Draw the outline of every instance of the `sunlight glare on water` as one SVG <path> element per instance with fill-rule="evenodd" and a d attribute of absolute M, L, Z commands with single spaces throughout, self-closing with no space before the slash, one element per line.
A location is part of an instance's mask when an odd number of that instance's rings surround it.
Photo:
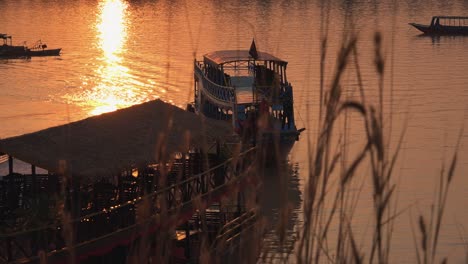
<path fill-rule="evenodd" d="M 115 0 L 109 0 L 101 3 L 101 11 L 100 22 L 97 27 L 100 39 L 100 47 L 104 53 L 106 61 L 110 64 L 115 62 L 117 63 L 121 61 L 121 59 L 118 55 L 123 51 L 125 42 L 127 38 L 127 23 L 126 14 L 127 4 L 121 1 Z"/>
<path fill-rule="evenodd" d="M 76 98 L 80 102 L 79 104 L 89 109 L 89 115 L 97 115 L 133 105 L 145 101 L 139 97 L 135 86 L 127 80 L 132 80 L 131 73 L 125 61 L 126 48 L 128 40 L 128 28 L 130 23 L 128 17 L 128 3 L 118 0 L 108 0 L 100 3 L 99 8 L 99 14 L 95 28 L 98 39 L 98 48 L 101 53 L 94 71 L 96 77 L 92 81 L 94 85 L 87 89 Z M 87 85 L 88 81 L 84 79 L 81 85 Z"/>
<path fill-rule="evenodd" d="M 133 92 L 125 85 L 120 85 L 123 81 L 123 79 L 127 78 L 129 69 L 121 64 L 124 59 L 121 55 L 124 51 L 127 38 L 127 18 L 126 14 L 127 6 L 125 2 L 117 0 L 108 0 L 100 4 L 100 12 L 99 22 L 96 27 L 97 33 L 99 37 L 99 46 L 102 52 L 102 63 L 96 70 L 96 74 L 101 79 L 94 88 L 85 94 L 87 103 L 93 107 L 89 114 L 96 115 L 115 110 L 132 104 L 132 100 L 135 96 Z"/>

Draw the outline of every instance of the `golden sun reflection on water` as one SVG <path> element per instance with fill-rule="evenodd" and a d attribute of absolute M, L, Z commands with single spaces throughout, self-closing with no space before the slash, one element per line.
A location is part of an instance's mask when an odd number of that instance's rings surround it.
<path fill-rule="evenodd" d="M 116 0 L 105 0 L 101 5 L 101 9 L 100 22 L 97 26 L 100 38 L 100 46 L 104 53 L 105 58 L 108 63 L 118 62 L 122 59 L 118 56 L 123 50 L 125 41 L 127 36 L 126 19 L 126 14 L 127 4 L 122 1 Z"/>
<path fill-rule="evenodd" d="M 129 74 L 129 70 L 124 64 L 124 57 L 122 56 L 126 51 L 125 47 L 127 39 L 128 16 L 127 15 L 128 4 L 121 0 L 106 0 L 100 3 L 100 13 L 96 28 L 99 39 L 99 46 L 102 51 L 102 56 L 100 59 L 100 66 L 95 70 L 96 74 L 100 79 L 94 87 L 87 93 L 87 104 L 92 107 L 90 115 L 96 115 L 111 111 L 134 104 L 136 100 L 136 95 L 129 86 L 126 80 L 130 78 Z"/>

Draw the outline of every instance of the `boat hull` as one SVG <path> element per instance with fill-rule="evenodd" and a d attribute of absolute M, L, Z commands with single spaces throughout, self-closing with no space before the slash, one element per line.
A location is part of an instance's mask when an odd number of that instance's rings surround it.
<path fill-rule="evenodd" d="M 49 56 L 59 56 L 61 51 L 61 48 L 57 48 L 59 49 L 53 49 L 35 50 L 29 50 L 28 52 L 28 56 L 31 57 Z"/>
<path fill-rule="evenodd" d="M 0 46 L 0 58 L 9 58 L 22 57 L 26 57 L 27 55 L 27 49 L 23 46 L 17 46 L 4 45 Z"/>
<path fill-rule="evenodd" d="M 427 35 L 468 35 L 468 27 L 460 26 L 443 26 L 441 25 L 437 26 L 433 26 L 414 23 L 409 23 L 409 24 L 422 32 Z"/>
<path fill-rule="evenodd" d="M 34 50 L 28 49 L 22 46 L 0 46 L 0 58 L 4 59 L 25 58 L 33 57 L 52 56 L 59 56 L 61 51 L 61 48 L 55 49 Z"/>

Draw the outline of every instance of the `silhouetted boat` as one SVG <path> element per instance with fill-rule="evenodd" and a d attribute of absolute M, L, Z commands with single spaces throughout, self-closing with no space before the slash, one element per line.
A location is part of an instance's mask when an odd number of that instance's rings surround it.
<path fill-rule="evenodd" d="M 27 47 L 23 46 L 13 46 L 12 43 L 12 37 L 9 35 L 0 33 L 0 37 L 3 41 L 3 43 L 0 47 L 0 58 L 7 58 L 22 57 L 26 57 L 27 55 Z"/>
<path fill-rule="evenodd" d="M 427 25 L 415 23 L 408 23 L 412 26 L 419 30 L 425 34 L 430 35 L 468 35 L 468 17 L 458 16 L 433 16 L 430 25 Z"/>
<path fill-rule="evenodd" d="M 60 54 L 61 48 L 57 48 L 59 49 L 53 49 L 35 50 L 28 50 L 28 55 L 29 57 L 40 56 L 59 56 Z"/>
<path fill-rule="evenodd" d="M 60 54 L 61 48 L 53 49 L 47 49 L 47 45 L 40 40 L 36 42 L 36 43 L 32 48 L 28 48 L 28 50 L 27 52 L 29 57 L 40 56 L 57 56 Z"/>
<path fill-rule="evenodd" d="M 189 110 L 208 117 L 227 121 L 231 123 L 234 130 L 245 139 L 254 139 L 260 136 L 264 138 L 278 138 L 285 142 L 293 142 L 298 139 L 299 135 L 304 129 L 297 129 L 294 118 L 293 103 L 293 87 L 287 80 L 286 71 L 287 62 L 265 52 L 256 51 L 255 41 L 253 41 L 249 50 L 224 50 L 212 52 L 204 55 L 203 61 L 195 61 L 194 66 L 195 85 L 194 90 L 194 104 L 188 106 Z"/>
<path fill-rule="evenodd" d="M 39 40 L 31 49 L 26 46 L 16 46 L 12 45 L 12 36 L 5 34 L 0 34 L 0 39 L 3 39 L 3 45 L 0 46 L 0 58 L 15 58 L 45 56 L 56 56 L 60 55 L 61 48 L 55 49 L 47 49 L 47 45 L 43 43 Z"/>

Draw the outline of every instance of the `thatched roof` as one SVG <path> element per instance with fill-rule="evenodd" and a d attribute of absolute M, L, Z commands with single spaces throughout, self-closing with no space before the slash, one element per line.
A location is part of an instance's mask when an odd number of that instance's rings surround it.
<path fill-rule="evenodd" d="M 187 151 L 189 147 L 204 147 L 216 140 L 232 134 L 232 130 L 228 122 L 217 121 L 204 118 L 169 104 L 156 100 L 113 112 L 104 114 L 68 124 L 47 129 L 32 133 L 0 140 L 0 151 L 9 154 L 16 158 L 53 172 L 60 173 L 65 172 L 74 176 L 87 177 L 106 177 L 114 175 L 125 169 L 158 161 L 168 158 L 169 154 L 181 151 Z"/>

